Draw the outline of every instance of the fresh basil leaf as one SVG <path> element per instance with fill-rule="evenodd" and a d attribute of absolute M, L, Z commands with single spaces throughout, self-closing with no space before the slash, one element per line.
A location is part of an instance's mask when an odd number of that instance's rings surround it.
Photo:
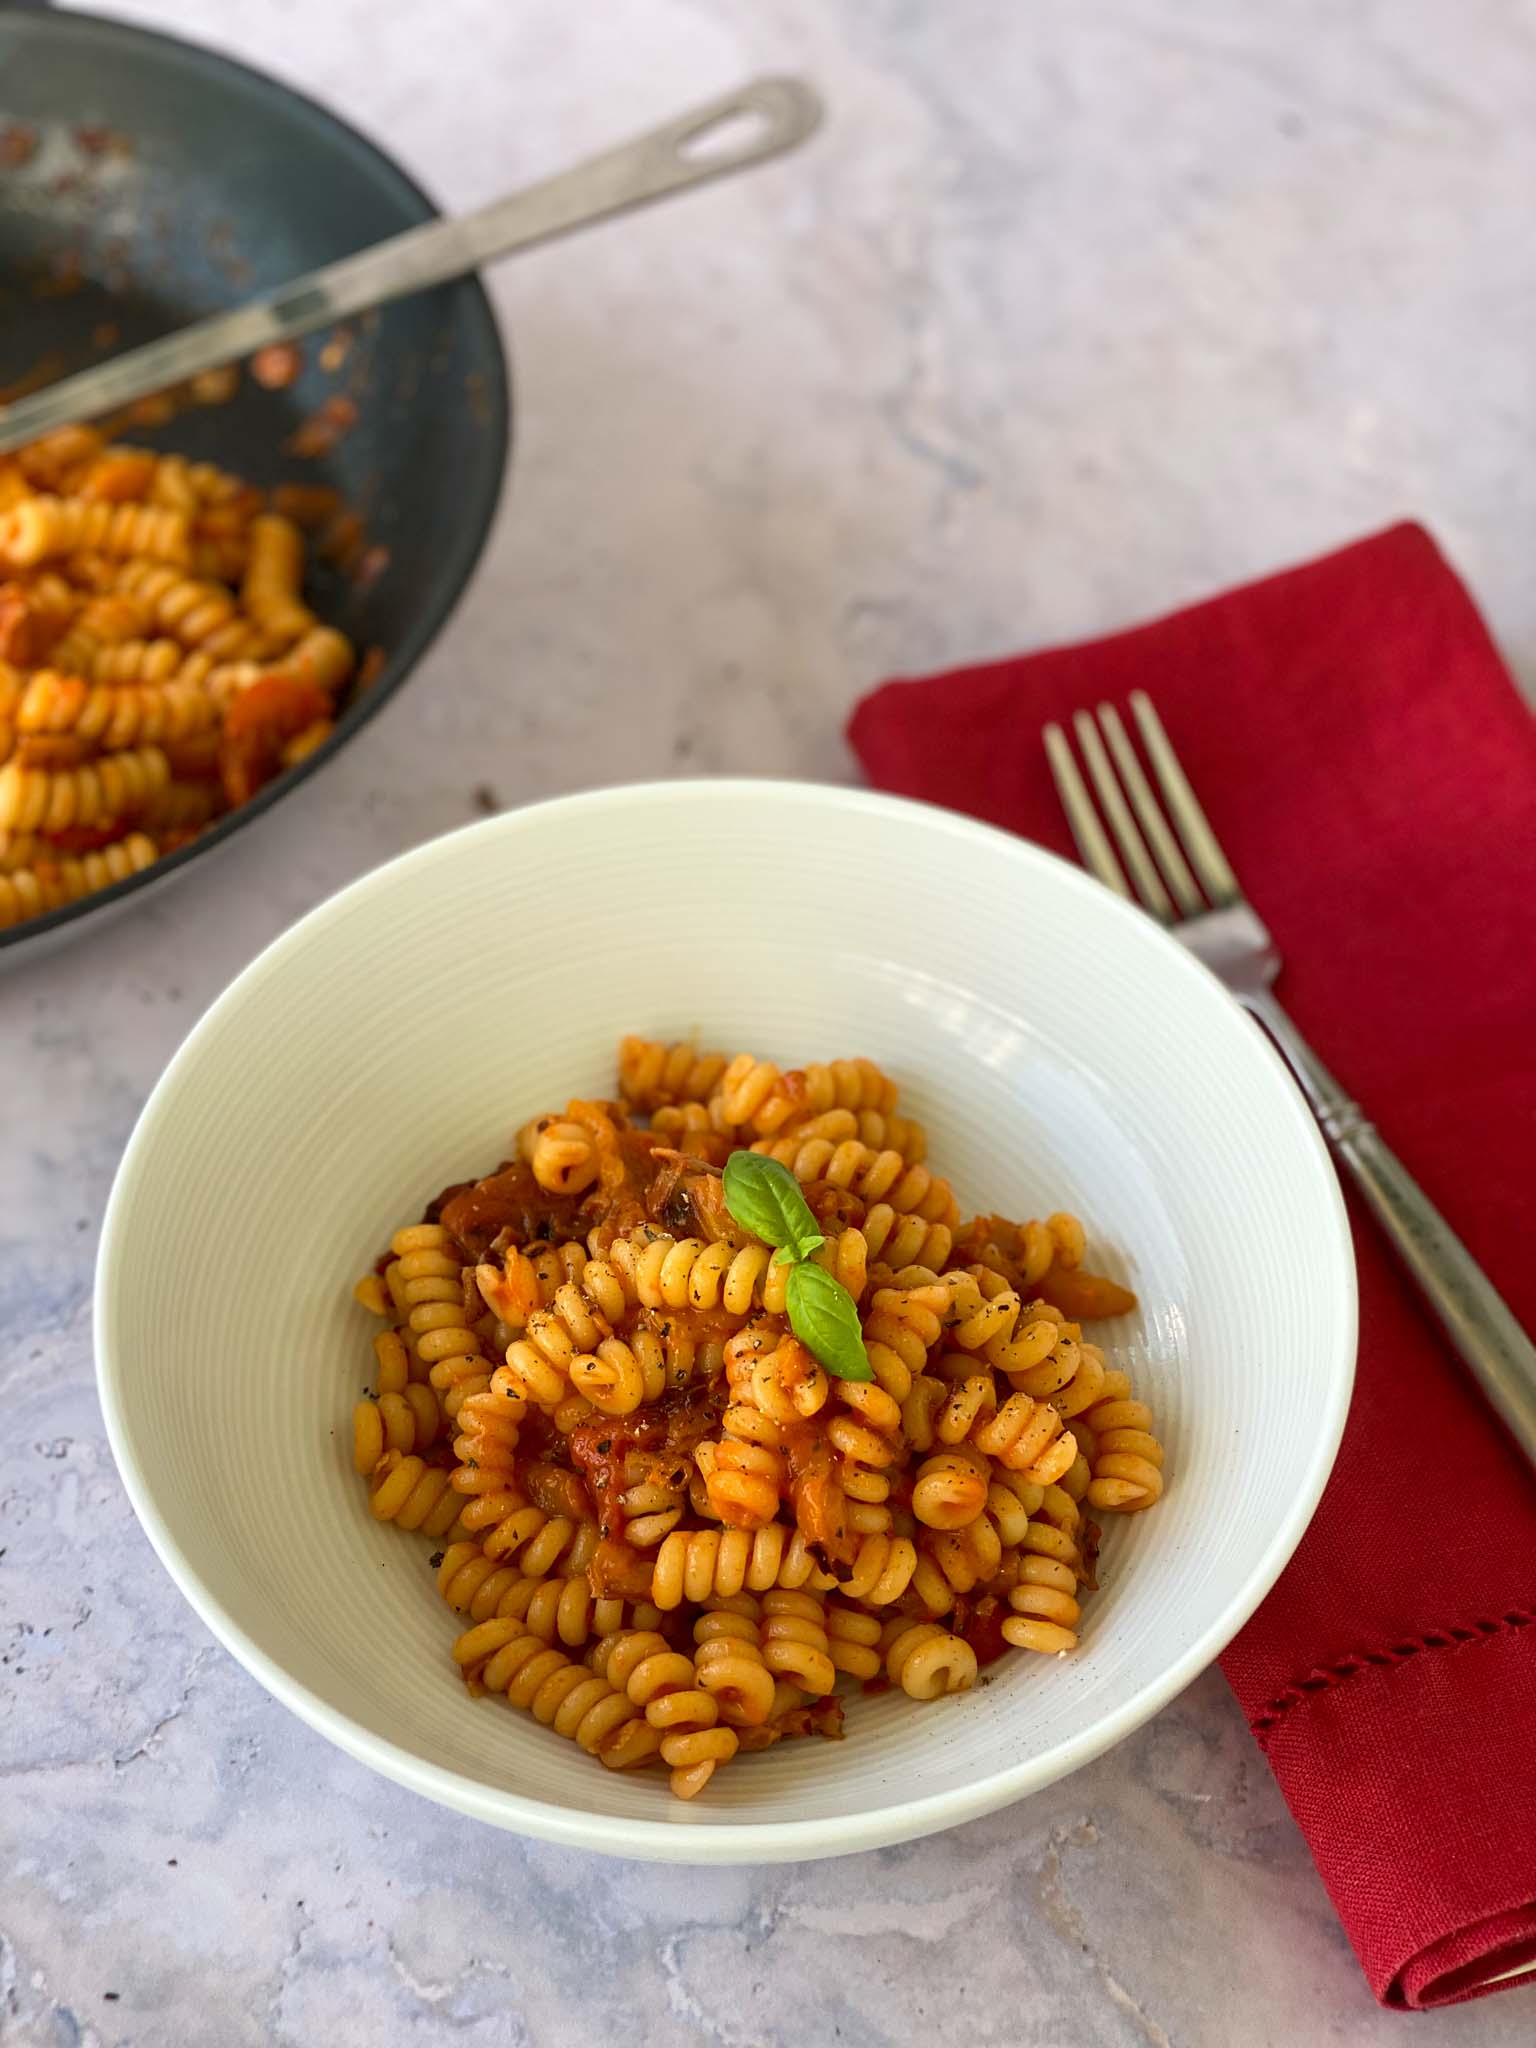
<path fill-rule="evenodd" d="M 795 1265 L 787 1282 L 786 1297 L 789 1319 L 795 1335 L 832 1375 L 843 1380 L 870 1381 L 874 1376 L 866 1352 L 857 1306 L 851 1294 L 825 1269 L 809 1262 Z"/>
<path fill-rule="evenodd" d="M 728 1212 L 739 1225 L 769 1244 L 789 1252 L 791 1261 L 802 1261 L 825 1242 L 797 1180 L 787 1167 L 763 1154 L 745 1150 L 733 1153 L 726 1162 L 723 1179 Z"/>

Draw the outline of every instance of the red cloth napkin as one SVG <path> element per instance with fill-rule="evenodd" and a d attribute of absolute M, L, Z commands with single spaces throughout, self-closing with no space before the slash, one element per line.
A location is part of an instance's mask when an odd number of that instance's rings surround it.
<path fill-rule="evenodd" d="M 1536 1141 L 1536 733 L 1467 594 L 1425 531 L 1405 524 L 1326 558 L 1106 640 L 878 689 L 854 711 L 849 737 L 877 786 L 964 810 L 1072 855 L 1038 735 L 1042 722 L 1143 687 L 1151 694 L 1224 846 L 1284 953 L 1281 995 L 1301 1027 L 1448 1216 L 1527 1328 L 1536 1328 L 1533 1181 Z M 1356 1394 L 1335 1471 L 1291 1565 L 1220 1661 L 1301 1828 L 1376 1997 L 1389 2006 L 1428 2007 L 1479 1996 L 1536 1952 L 1536 1479 L 1456 1362 L 1363 1210 L 1353 1207 L 1362 1328 Z"/>

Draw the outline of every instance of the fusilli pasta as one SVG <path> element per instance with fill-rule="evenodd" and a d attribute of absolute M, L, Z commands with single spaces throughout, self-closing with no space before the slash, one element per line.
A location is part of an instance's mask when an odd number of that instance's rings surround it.
<path fill-rule="evenodd" d="M 950 1184 L 929 1172 L 922 1129 L 898 1112 L 895 1084 L 868 1060 L 795 1068 L 631 1037 L 620 1046 L 617 1102 L 575 1101 L 521 1127 L 512 1160 L 487 1180 L 453 1189 L 394 1237 L 354 1293 L 376 1318 L 371 1382 L 354 1412 L 351 1453 L 374 1519 L 428 1535 L 443 1601 L 469 1624 L 452 1651 L 472 1692 L 499 1694 L 617 1769 L 660 1760 L 678 1796 L 695 1798 L 734 1757 L 798 1735 L 841 1732 L 840 1687 L 890 1685 L 924 1702 L 970 1689 L 983 1665 L 1014 1650 L 1060 1656 L 1076 1647 L 1105 1512 L 1141 1512 L 1161 1496 L 1164 1458 L 1149 1409 L 1081 1322 L 1135 1306 L 1128 1291 L 1086 1269 L 1083 1226 L 1064 1211 L 1016 1224 L 991 1214 L 962 1222 Z M 810 1257 L 846 1289 L 872 1376 L 858 1381 L 828 1370 L 790 1326 L 787 1269 L 730 1214 L 721 1168 L 749 1148 L 790 1167 L 824 1233 Z M 0 713 L 65 735 L 90 712 L 91 688 L 77 684 L 56 708 L 36 679 Z M 13 805 L 0 846 L 0 891 L 35 847 L 34 807 Z M 292 552 L 267 537 L 278 570 Z M 194 490 L 179 472 L 162 489 Z"/>
<path fill-rule="evenodd" d="M 264 494 L 209 464 L 108 443 L 94 428 L 60 429 L 0 465 L 0 838 L 29 837 L 32 857 L 0 869 L 0 930 L 53 910 L 148 867 L 324 742 L 334 726 L 336 700 L 356 665 L 346 636 L 318 622 L 303 600 L 304 540 L 298 526 L 268 508 Z"/>

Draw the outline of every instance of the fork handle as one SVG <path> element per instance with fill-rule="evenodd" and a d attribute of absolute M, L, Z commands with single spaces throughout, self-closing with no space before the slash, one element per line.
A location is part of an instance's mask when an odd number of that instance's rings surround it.
<path fill-rule="evenodd" d="M 1284 1010 L 1266 989 L 1240 998 L 1267 1031 L 1295 1076 L 1335 1155 L 1345 1165 L 1381 1227 L 1486 1396 L 1532 1464 L 1536 1466 L 1536 1350 L 1508 1306 L 1461 1240 L 1364 1114 L 1318 1058 Z"/>

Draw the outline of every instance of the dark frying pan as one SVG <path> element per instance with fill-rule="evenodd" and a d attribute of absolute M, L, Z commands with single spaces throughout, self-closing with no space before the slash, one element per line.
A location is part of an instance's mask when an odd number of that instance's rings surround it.
<path fill-rule="evenodd" d="M 101 17 L 0 7 L 0 395 L 11 397 L 280 284 L 312 268 L 436 216 L 430 200 L 396 164 L 337 117 L 287 87 L 207 50 Z M 386 666 L 368 689 L 354 693 L 325 746 L 194 841 L 141 874 L 0 935 L 0 964 L 32 956 L 224 843 L 326 761 L 402 682 L 449 615 L 481 552 L 496 505 L 511 435 L 507 366 L 489 301 L 473 276 L 394 303 L 358 321 L 344 363 L 322 369 L 318 337 L 302 350 L 308 367 L 289 389 L 265 392 L 246 378 L 232 403 L 184 411 L 160 429 L 134 429 L 133 438 L 217 463 L 262 485 L 297 480 L 334 485 L 361 516 L 371 545 L 388 551 L 387 568 L 371 580 L 323 574 L 311 587 L 314 607 L 362 647 L 382 647 Z M 291 435 L 338 395 L 356 404 L 356 423 L 320 458 L 299 459 L 282 451 Z"/>

